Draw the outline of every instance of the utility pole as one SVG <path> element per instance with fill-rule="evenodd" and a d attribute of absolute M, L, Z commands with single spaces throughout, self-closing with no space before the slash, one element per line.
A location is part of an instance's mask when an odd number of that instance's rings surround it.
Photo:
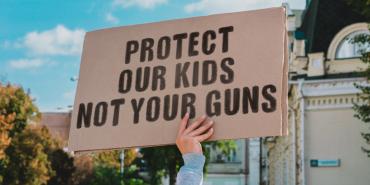
<path fill-rule="evenodd" d="M 120 155 L 120 173 L 123 181 L 124 167 L 124 149 L 122 149 Z"/>

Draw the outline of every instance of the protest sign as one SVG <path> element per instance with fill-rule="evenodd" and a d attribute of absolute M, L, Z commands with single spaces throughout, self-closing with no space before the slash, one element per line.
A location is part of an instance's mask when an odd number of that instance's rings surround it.
<path fill-rule="evenodd" d="M 215 123 L 215 131 L 212 140 L 285 135 L 287 131 L 287 45 L 286 17 L 284 8 L 272 8 L 268 9 L 207 16 L 145 24 L 119 27 L 88 32 L 85 37 L 76 97 L 72 117 L 69 139 L 69 149 L 75 151 L 85 151 L 174 144 L 180 120 L 186 112 L 190 113 L 191 120 L 204 114 L 208 115 Z"/>

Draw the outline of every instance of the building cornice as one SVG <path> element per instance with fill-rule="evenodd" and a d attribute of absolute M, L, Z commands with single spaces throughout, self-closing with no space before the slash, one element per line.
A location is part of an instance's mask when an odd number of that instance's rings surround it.
<path fill-rule="evenodd" d="M 349 94 L 355 94 L 360 92 L 354 85 L 354 84 L 365 85 L 367 84 L 366 78 L 343 78 L 339 79 L 328 79 L 312 80 L 308 80 L 304 81 L 303 86 L 302 85 L 303 92 L 302 92 L 305 97 L 326 96 L 340 95 Z M 289 84 L 294 85 L 298 85 L 298 81 L 289 81 Z"/>
<path fill-rule="evenodd" d="M 344 78 L 342 79 L 315 80 L 304 81 L 302 88 L 302 93 L 305 100 L 305 109 L 310 110 L 335 109 L 349 108 L 353 107 L 353 103 L 361 103 L 361 99 L 357 97 L 357 94 L 362 92 L 353 85 L 355 84 L 364 85 L 368 84 L 365 78 Z M 294 85 L 298 85 L 297 81 L 291 81 L 290 84 Z"/>

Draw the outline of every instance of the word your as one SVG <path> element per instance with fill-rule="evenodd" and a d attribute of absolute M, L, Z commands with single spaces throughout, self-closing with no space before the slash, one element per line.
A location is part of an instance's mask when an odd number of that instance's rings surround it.
<path fill-rule="evenodd" d="M 255 113 L 262 111 L 266 113 L 274 112 L 276 110 L 277 102 L 275 95 L 276 91 L 276 87 L 273 85 L 266 85 L 261 87 L 257 86 L 231 89 L 227 89 L 223 92 L 216 90 L 210 91 L 205 98 L 201 98 L 200 100 L 205 100 L 205 111 L 208 116 L 219 116 L 223 114 L 231 116 L 240 112 L 244 114 Z M 174 120 L 180 112 L 182 117 L 186 112 L 190 112 L 190 118 L 195 118 L 195 113 L 196 95 L 192 93 L 186 93 L 181 95 L 177 94 L 167 95 L 163 97 L 151 96 L 153 97 L 133 99 L 129 102 L 133 114 L 132 123 L 137 124 L 140 118 L 143 118 L 150 122 L 156 121 L 161 117 L 167 121 Z M 107 120 L 108 111 L 113 111 L 112 125 L 117 126 L 119 122 L 121 107 L 126 103 L 124 98 L 115 99 L 110 102 L 101 101 L 95 105 L 91 102 L 86 104 L 82 103 L 79 106 L 77 121 L 77 128 L 81 128 L 83 126 L 87 128 L 92 124 L 98 127 L 105 125 Z"/>

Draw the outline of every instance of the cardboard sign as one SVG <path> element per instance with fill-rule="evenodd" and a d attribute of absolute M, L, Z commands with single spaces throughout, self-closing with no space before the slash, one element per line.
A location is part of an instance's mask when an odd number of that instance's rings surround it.
<path fill-rule="evenodd" d="M 75 151 L 85 151 L 174 144 L 180 120 L 186 112 L 190 112 L 191 121 L 206 113 L 215 123 L 215 131 L 211 140 L 243 138 L 265 136 L 279 136 L 287 133 L 287 66 L 286 19 L 284 7 L 261 10 L 215 15 L 138 25 L 119 27 L 88 32 L 85 37 L 77 91 L 73 112 L 70 132 L 69 149 Z"/>

